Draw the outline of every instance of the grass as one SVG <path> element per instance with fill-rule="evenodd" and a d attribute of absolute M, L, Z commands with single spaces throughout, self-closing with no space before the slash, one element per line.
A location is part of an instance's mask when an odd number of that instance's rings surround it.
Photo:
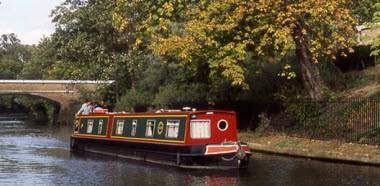
<path fill-rule="evenodd" d="M 334 90 L 340 92 L 340 96 L 346 96 L 347 91 L 355 91 L 355 89 L 359 89 L 359 88 L 371 85 L 375 85 L 379 84 L 380 80 L 380 65 L 376 65 L 378 66 L 370 67 L 369 68 L 359 71 L 355 71 L 349 72 L 344 74 L 343 77 L 342 81 L 344 81 L 345 86 L 344 90 Z"/>
<path fill-rule="evenodd" d="M 281 141 L 275 145 L 276 147 L 281 148 L 285 148 L 289 146 L 298 144 L 299 142 L 292 139 L 287 139 L 283 141 Z"/>

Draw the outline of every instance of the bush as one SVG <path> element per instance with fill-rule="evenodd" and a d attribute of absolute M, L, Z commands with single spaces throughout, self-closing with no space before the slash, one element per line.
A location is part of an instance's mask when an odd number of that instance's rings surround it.
<path fill-rule="evenodd" d="M 292 118 L 298 126 L 305 127 L 313 124 L 320 114 L 320 111 L 322 107 L 318 102 L 309 101 L 306 101 L 302 102 L 297 102 L 291 103 L 287 106 L 286 111 Z"/>
<path fill-rule="evenodd" d="M 152 96 L 148 94 L 145 92 L 140 92 L 129 89 L 126 92 L 115 105 L 115 109 L 121 111 L 127 111 L 134 112 L 136 107 L 147 106 L 149 106 L 152 101 Z"/>
<path fill-rule="evenodd" d="M 194 84 L 186 85 L 180 85 L 170 84 L 159 88 L 159 91 L 155 96 L 153 103 L 154 106 L 163 108 L 176 106 L 175 105 L 178 103 L 189 103 L 206 102 L 207 96 L 207 86 L 203 84 L 195 83 Z"/>

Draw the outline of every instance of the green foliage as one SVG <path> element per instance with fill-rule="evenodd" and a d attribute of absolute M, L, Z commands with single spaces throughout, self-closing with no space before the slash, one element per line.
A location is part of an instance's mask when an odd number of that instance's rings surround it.
<path fill-rule="evenodd" d="M 302 136 L 321 139 L 339 139 L 352 142 L 367 143 L 372 143 L 379 139 L 379 127 L 378 125 L 379 121 L 378 114 L 380 93 L 376 93 L 368 97 L 349 98 L 330 101 L 326 101 L 318 103 L 312 101 L 296 102 L 290 102 L 287 106 L 286 111 L 294 120 L 295 124 L 292 128 L 288 128 L 285 132 Z"/>
<path fill-rule="evenodd" d="M 156 107 L 163 108 L 169 108 L 175 106 L 174 104 L 183 103 L 181 104 L 191 103 L 195 103 L 206 102 L 207 95 L 207 91 L 204 91 L 206 88 L 204 84 L 196 84 L 180 85 L 170 84 L 168 85 L 159 87 L 159 91 L 155 96 L 153 103 Z"/>
<path fill-rule="evenodd" d="M 311 62 L 326 62 L 320 59 L 331 59 L 340 51 L 350 52 L 350 50 L 339 50 L 349 48 L 355 39 L 352 28 L 355 21 L 351 16 L 346 1 L 324 1 L 320 0 L 294 1 L 245 1 L 241 0 L 221 1 L 171 0 L 150 1 L 126 0 L 109 1 L 105 0 L 66 0 L 52 12 L 53 21 L 56 26 L 56 31 L 51 38 L 45 38 L 35 47 L 27 48 L 30 54 L 23 63 L 13 61 L 17 59 L 8 57 L 0 62 L 5 64 L 1 75 L 30 79 L 71 79 L 116 80 L 116 85 L 111 93 L 102 90 L 97 92 L 107 95 L 85 95 L 90 97 L 113 99 L 120 98 L 119 108 L 131 110 L 136 106 L 143 105 L 157 107 L 171 107 L 178 103 L 218 101 L 223 102 L 279 97 L 302 97 L 306 94 L 299 89 L 302 84 L 299 55 L 295 52 L 299 44 L 297 40 L 307 40 L 306 54 Z M 17 39 L 10 37 L 5 42 L 17 46 Z M 301 29 L 298 36 L 295 35 L 299 25 Z M 328 73 L 322 74 L 327 77 Z M 109 96 L 114 93 L 115 97 Z"/>
<path fill-rule="evenodd" d="M 38 46 L 34 47 L 31 51 L 31 59 L 25 62 L 20 75 L 20 78 L 27 79 L 62 79 L 65 75 L 56 75 L 60 73 L 55 72 L 57 64 L 59 63 L 56 58 L 56 54 L 57 50 L 54 47 L 52 42 L 50 38 L 44 38 L 39 42 Z M 62 71 L 64 70 L 59 70 Z"/>
<path fill-rule="evenodd" d="M 376 3 L 374 7 L 376 7 L 376 11 L 373 16 L 372 25 L 371 23 L 371 28 L 375 30 L 380 30 L 380 3 Z M 372 42 L 371 43 L 371 48 L 372 50 L 371 55 L 375 56 L 379 56 L 380 54 L 380 34 L 378 34 L 378 36 L 374 38 Z"/>
<path fill-rule="evenodd" d="M 11 112 L 27 111 L 28 108 L 27 108 L 16 101 L 16 98 L 18 97 L 12 96 L 7 96 L 5 95 L 0 97 L 0 111 L 4 113 Z"/>
<path fill-rule="evenodd" d="M 355 21 L 352 17 L 345 1 L 284 1 L 244 1 L 240 0 L 228 1 L 188 1 L 157 1 L 153 2 L 120 0 L 114 15 L 114 20 L 119 30 L 125 30 L 130 24 L 136 29 L 140 25 L 153 41 L 149 46 L 156 54 L 161 56 L 165 62 L 178 63 L 180 68 L 185 68 L 191 71 L 202 72 L 207 75 L 209 84 L 217 86 L 226 80 L 233 86 L 248 90 L 246 64 L 249 58 L 256 58 L 262 55 L 270 56 L 274 54 L 285 55 L 290 52 L 294 52 L 298 48 L 302 48 L 306 58 L 298 56 L 298 61 L 308 63 L 313 66 L 312 62 L 317 63 L 323 57 L 335 58 L 336 53 L 341 49 L 349 48 L 348 52 L 353 52 L 350 48 L 355 42 L 354 27 Z M 147 7 L 144 13 L 136 19 L 130 14 L 131 10 L 138 10 L 137 5 Z M 318 76 L 319 72 L 314 72 L 311 77 L 303 76 L 304 82 L 313 81 L 312 77 Z M 294 78 L 295 74 L 291 72 L 286 72 L 286 77 Z M 347 55 L 344 51 L 339 55 Z M 307 91 L 313 91 L 310 87 Z M 188 2 L 188 6 L 183 4 Z M 317 90 L 322 88 L 317 86 Z"/>
<path fill-rule="evenodd" d="M 53 21 L 56 25 L 56 30 L 51 39 L 46 45 L 52 47 L 55 54 L 50 55 L 54 61 L 48 69 L 45 78 L 68 79 L 116 80 L 114 92 L 116 100 L 130 89 L 133 91 L 137 90 L 138 81 L 143 78 L 144 71 L 147 69 L 148 64 L 156 60 L 152 54 L 144 47 L 144 43 L 148 38 L 143 38 L 144 33 L 133 29 L 134 23 L 123 32 L 115 27 L 116 23 L 112 22 L 114 17 L 113 12 L 117 7 L 118 1 L 112 1 L 103 0 L 95 1 L 78 1 L 66 0 L 62 5 L 57 7 L 52 13 Z M 143 7 L 139 7 L 137 11 L 131 12 L 136 18 L 145 15 Z M 137 42 L 139 46 L 134 43 Z"/>
<path fill-rule="evenodd" d="M 346 138 L 349 139 L 348 132 L 350 132 L 346 125 L 345 121 L 347 119 L 342 112 L 345 107 L 345 102 L 341 103 L 336 100 L 331 102 L 319 102 L 319 103 L 312 101 L 298 102 L 294 102 L 288 105 L 286 111 L 291 117 L 294 120 L 295 124 L 292 128 L 287 129 L 288 132 L 306 137 L 312 138 L 323 139 L 342 139 Z"/>
<path fill-rule="evenodd" d="M 71 77 L 62 77 L 65 79 L 71 78 L 80 79 L 99 79 L 106 74 L 104 73 L 110 65 L 111 59 L 111 51 L 107 49 L 108 43 L 112 44 L 113 29 L 110 21 L 111 17 L 110 11 L 113 3 L 105 3 L 105 1 L 75 1 L 67 0 L 60 6 L 55 9 L 52 14 L 54 23 L 56 24 L 56 31 L 52 37 L 53 46 L 55 46 L 57 51 L 57 56 L 61 64 L 54 66 L 57 71 L 70 69 L 70 73 L 61 73 L 64 75 L 68 75 Z M 101 66 L 105 69 L 99 70 Z"/>
<path fill-rule="evenodd" d="M 201 102 L 206 102 L 208 86 L 204 83 L 196 83 L 186 84 L 186 80 L 183 84 L 178 84 L 183 77 L 176 72 L 176 66 L 163 64 L 152 62 L 150 66 L 142 73 L 141 77 L 137 83 L 135 89 L 129 89 L 121 98 L 120 102 L 117 103 L 117 108 L 124 110 L 133 111 L 133 108 L 140 106 L 154 107 L 159 108 L 168 108 L 180 103 Z"/>
<path fill-rule="evenodd" d="M 318 102 L 310 101 L 306 101 L 302 102 L 295 102 L 291 103 L 286 107 L 286 111 L 292 118 L 296 123 L 297 127 L 303 127 L 307 128 L 311 125 L 315 125 L 317 123 L 314 123 L 318 118 L 321 114 L 320 112 L 322 107 Z"/>
<path fill-rule="evenodd" d="M 325 101 L 329 102 L 336 101 L 338 98 L 338 94 L 336 93 L 332 90 L 327 87 L 323 87 L 323 91 L 325 96 Z"/>
<path fill-rule="evenodd" d="M 152 100 L 151 95 L 146 95 L 146 93 L 144 92 L 138 92 L 131 90 L 127 90 L 116 104 L 115 107 L 116 110 L 123 111 L 127 111 L 134 112 L 136 107 L 143 106 L 149 106 Z"/>
<path fill-rule="evenodd" d="M 62 5 L 57 7 L 52 13 L 53 21 L 56 25 L 56 31 L 53 35 L 50 44 L 56 52 L 55 58 L 57 59 L 52 65 L 48 72 L 49 77 L 64 79 L 78 79 L 107 80 L 112 79 L 117 81 L 120 89 L 118 93 L 124 92 L 126 88 L 130 88 L 132 83 L 136 79 L 135 75 L 139 68 L 144 68 L 142 64 L 136 64 L 143 61 L 133 59 L 139 59 L 143 52 L 137 51 L 134 52 L 130 50 L 130 44 L 124 34 L 120 33 L 114 28 L 112 20 L 112 11 L 116 5 L 116 1 L 99 0 L 101 1 L 77 1 L 67 0 Z"/>
<path fill-rule="evenodd" d="M 31 118 L 32 119 L 38 122 L 46 123 L 47 122 L 53 122 L 53 120 L 55 116 L 55 109 L 56 105 L 50 101 L 45 99 L 39 98 L 41 99 L 37 98 L 31 99 L 31 97 L 25 96 L 19 96 L 15 98 L 15 102 L 29 109 L 29 114 Z"/>
<path fill-rule="evenodd" d="M 358 20 L 359 24 L 367 23 L 372 21 L 374 14 L 377 10 L 379 10 L 377 6 L 373 6 L 380 1 L 376 0 L 355 0 L 350 3 L 350 9 L 352 9 L 352 12 L 356 19 Z"/>
<path fill-rule="evenodd" d="M 54 118 L 55 105 L 49 101 L 48 100 L 27 96 L 1 96 L 0 99 L 0 111 L 3 113 L 22 113 L 29 114 L 30 118 L 38 122 L 42 122 L 44 123 L 48 122 L 52 122 Z"/>
<path fill-rule="evenodd" d="M 27 46 L 21 44 L 19 39 L 17 38 L 15 34 L 3 34 L 0 39 L 0 79 L 17 79 L 23 68 L 25 62 L 29 61 L 31 57 L 31 47 Z"/>
<path fill-rule="evenodd" d="M 146 107 L 150 107 L 152 106 L 157 109 L 162 108 L 171 108 L 178 107 L 178 105 L 182 105 L 198 103 L 205 103 L 207 95 L 205 91 L 205 85 L 199 84 L 181 85 L 169 84 L 170 85 L 161 86 L 156 94 L 153 95 L 148 92 L 137 92 L 132 90 L 128 90 L 121 98 L 119 102 L 116 105 L 116 109 L 124 110 L 129 111 L 134 111 L 134 108 L 141 106 Z"/>

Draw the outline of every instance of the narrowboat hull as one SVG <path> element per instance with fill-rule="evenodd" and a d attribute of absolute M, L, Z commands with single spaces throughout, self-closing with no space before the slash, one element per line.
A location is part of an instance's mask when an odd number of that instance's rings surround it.
<path fill-rule="evenodd" d="M 72 152 L 88 152 L 121 158 L 133 160 L 143 161 L 156 164 L 172 166 L 189 169 L 237 169 L 246 168 L 249 164 L 250 154 L 249 150 L 243 150 L 221 151 L 217 153 L 206 154 L 207 149 L 207 145 L 187 146 L 158 145 L 152 144 L 145 144 L 130 142 L 111 141 L 99 139 L 95 139 L 77 138 L 72 136 L 70 142 L 70 147 Z M 249 148 L 245 145 L 243 145 L 247 149 Z M 221 146 L 227 146 L 222 144 L 221 144 Z"/>

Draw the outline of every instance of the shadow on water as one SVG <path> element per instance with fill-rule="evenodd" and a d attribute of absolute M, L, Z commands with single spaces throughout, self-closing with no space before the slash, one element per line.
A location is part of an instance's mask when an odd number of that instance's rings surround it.
<path fill-rule="evenodd" d="M 231 170 L 227 171 L 209 170 L 190 170 L 153 164 L 131 160 L 122 159 L 89 153 L 69 153 L 69 138 L 71 131 L 71 126 L 51 126 L 11 120 L 0 120 L 0 185 L 228 185 L 343 185 L 375 185 L 380 183 L 380 168 L 330 163 L 301 159 L 297 159 L 257 153 L 253 153 L 250 166 L 247 170 Z"/>
<path fill-rule="evenodd" d="M 154 164 L 137 161 L 110 157 L 88 153 L 83 153 L 79 154 L 72 154 L 71 158 L 83 162 L 98 162 L 99 167 L 103 163 L 107 164 L 104 171 L 106 172 L 103 178 L 99 179 L 100 182 L 107 180 L 105 183 L 113 185 L 228 185 L 236 185 L 240 183 L 239 178 L 242 172 L 237 170 L 229 171 L 218 171 L 214 170 L 210 171 L 202 170 L 194 170 L 182 169 L 180 168 Z"/>

